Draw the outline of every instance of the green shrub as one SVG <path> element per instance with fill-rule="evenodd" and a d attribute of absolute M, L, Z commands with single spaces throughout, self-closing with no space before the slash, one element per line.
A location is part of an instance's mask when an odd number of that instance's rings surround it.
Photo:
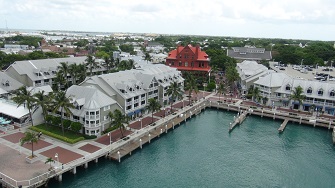
<path fill-rule="evenodd" d="M 71 130 L 75 132 L 79 132 L 81 130 L 82 126 L 82 124 L 78 122 L 72 122 L 71 126 Z"/>
<path fill-rule="evenodd" d="M 61 122 L 61 118 L 59 117 L 53 116 L 52 120 L 52 124 L 58 126 L 59 126 Z"/>
<path fill-rule="evenodd" d="M 83 135 L 85 139 L 94 139 L 98 137 L 95 135 Z"/>
<path fill-rule="evenodd" d="M 113 126 L 111 127 L 110 127 L 103 131 L 104 135 L 105 134 L 114 130 L 118 128 L 119 127 Z"/>
<path fill-rule="evenodd" d="M 55 138 L 68 143 L 73 144 L 83 140 L 85 140 L 85 138 L 83 137 L 78 137 L 74 139 L 72 139 L 59 135 L 55 133 L 53 133 L 43 129 L 41 129 L 35 126 L 31 127 L 30 128 L 30 129 L 38 132 L 43 132 L 41 133 L 51 137 Z"/>
<path fill-rule="evenodd" d="M 64 120 L 63 121 L 63 126 L 66 130 L 67 129 L 71 126 L 72 121 L 66 119 Z"/>

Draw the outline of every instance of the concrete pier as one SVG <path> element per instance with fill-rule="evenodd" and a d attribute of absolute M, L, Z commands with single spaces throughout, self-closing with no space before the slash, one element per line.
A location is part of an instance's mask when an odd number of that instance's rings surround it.
<path fill-rule="evenodd" d="M 282 133 L 286 127 L 287 123 L 288 123 L 289 119 L 285 119 L 283 123 L 280 125 L 279 130 L 278 128 L 279 133 Z M 301 118 L 300 121 L 301 123 Z"/>
<path fill-rule="evenodd" d="M 238 125 L 243 124 L 241 123 L 245 120 L 248 113 L 249 112 L 245 111 L 243 112 L 237 117 L 233 116 L 235 117 L 234 122 L 230 124 L 229 131 L 230 132 L 234 129 L 236 125 Z"/>

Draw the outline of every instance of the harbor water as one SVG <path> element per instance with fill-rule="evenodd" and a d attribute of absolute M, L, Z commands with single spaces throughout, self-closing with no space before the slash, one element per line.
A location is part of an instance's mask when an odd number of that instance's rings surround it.
<path fill-rule="evenodd" d="M 294 123 L 289 123 L 282 134 L 278 134 L 278 129 L 282 121 L 254 116 L 248 116 L 242 125 L 238 126 L 229 134 L 229 123 L 233 121 L 234 112 L 220 111 L 209 109 L 158 138 L 144 146 L 142 150 L 138 149 L 130 156 L 123 158 L 121 163 L 102 158 L 96 163 L 90 163 L 88 169 L 78 168 L 76 176 L 70 173 L 63 174 L 63 181 L 50 180 L 48 187 L 85 187 L 89 188 L 114 187 L 212 187 L 335 187 L 335 148 L 332 143 L 332 131 Z"/>

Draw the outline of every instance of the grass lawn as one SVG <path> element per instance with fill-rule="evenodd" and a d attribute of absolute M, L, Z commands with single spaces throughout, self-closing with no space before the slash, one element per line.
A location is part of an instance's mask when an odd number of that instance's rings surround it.
<path fill-rule="evenodd" d="M 55 134 L 63 136 L 62 129 L 61 127 L 51 125 L 41 124 L 40 125 L 36 125 L 35 127 L 51 132 Z M 80 137 L 84 137 L 83 136 L 82 134 L 73 132 L 65 129 L 64 132 L 64 137 L 71 139 L 76 139 Z"/>

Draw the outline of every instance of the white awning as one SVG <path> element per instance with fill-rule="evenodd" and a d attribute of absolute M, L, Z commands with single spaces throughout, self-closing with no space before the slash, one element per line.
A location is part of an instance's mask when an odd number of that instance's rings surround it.
<path fill-rule="evenodd" d="M 28 109 L 24 108 L 23 106 L 17 107 L 17 104 L 16 104 L 12 102 L 7 101 L 3 99 L 1 99 L 0 102 L 0 113 L 19 119 L 29 114 L 29 113 Z"/>

